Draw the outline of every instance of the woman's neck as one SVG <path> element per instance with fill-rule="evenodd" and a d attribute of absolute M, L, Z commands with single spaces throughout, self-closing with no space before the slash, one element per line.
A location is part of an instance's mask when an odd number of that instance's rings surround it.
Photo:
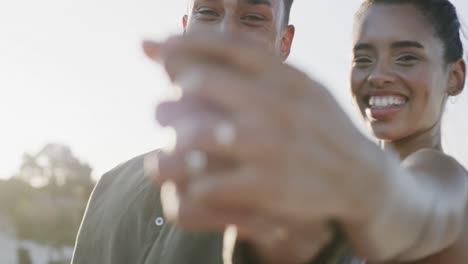
<path fill-rule="evenodd" d="M 426 130 L 417 133 L 396 141 L 382 141 L 380 142 L 383 149 L 386 150 L 391 149 L 395 151 L 399 154 L 401 160 L 403 160 L 410 155 L 415 152 L 421 149 L 433 149 L 442 151 L 441 136 L 441 127 L 439 122 L 432 127 Z"/>

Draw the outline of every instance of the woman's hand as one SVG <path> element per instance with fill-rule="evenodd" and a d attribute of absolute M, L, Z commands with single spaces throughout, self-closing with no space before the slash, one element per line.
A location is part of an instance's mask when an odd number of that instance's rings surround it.
<path fill-rule="evenodd" d="M 304 224 L 292 223 L 288 223 L 281 226 L 277 225 L 269 228 L 268 233 L 260 233 L 255 235 L 253 239 L 249 239 L 249 244 L 254 255 L 256 263 L 263 264 L 300 264 L 311 263 L 332 240 L 334 235 L 331 227 L 324 223 L 310 223 Z M 279 231 L 276 238 L 271 234 Z"/>
<path fill-rule="evenodd" d="M 355 221 L 369 219 L 386 197 L 386 177 L 378 177 L 380 168 L 377 148 L 360 134 L 334 99 L 324 87 L 301 72 L 283 63 L 276 58 L 242 42 L 222 37 L 203 37 L 191 36 L 174 38 L 164 43 L 145 42 L 144 46 L 146 53 L 164 66 L 172 81 L 182 89 L 182 97 L 179 101 L 161 103 L 157 110 L 157 118 L 162 125 L 174 127 L 177 135 L 177 144 L 171 152 L 158 158 L 158 172 L 153 175 L 160 183 L 171 182 L 176 183 L 179 202 L 177 209 L 172 216 L 175 221 L 186 228 L 197 230 L 222 230 L 229 224 L 237 225 L 240 237 L 255 239 L 257 229 L 262 226 L 268 227 L 274 221 L 279 221 L 278 227 L 286 222 L 317 223 L 333 219 Z"/>

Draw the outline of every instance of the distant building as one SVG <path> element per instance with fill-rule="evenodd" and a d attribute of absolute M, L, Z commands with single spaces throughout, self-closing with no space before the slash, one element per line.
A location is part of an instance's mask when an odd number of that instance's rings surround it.
<path fill-rule="evenodd" d="M 17 256 L 17 244 L 16 240 L 15 240 L 3 233 L 0 233 L 0 263 L 9 264 L 16 264 L 18 263 Z"/>
<path fill-rule="evenodd" d="M 48 264 L 50 260 L 56 260 L 64 258 L 67 260 L 70 260 L 72 255 L 72 248 L 66 248 L 63 253 L 63 256 L 61 256 L 48 247 L 40 245 L 30 242 L 20 242 L 10 236 L 0 234 L 0 264 L 18 264 L 18 247 L 20 246 L 28 250 L 33 264 Z"/>

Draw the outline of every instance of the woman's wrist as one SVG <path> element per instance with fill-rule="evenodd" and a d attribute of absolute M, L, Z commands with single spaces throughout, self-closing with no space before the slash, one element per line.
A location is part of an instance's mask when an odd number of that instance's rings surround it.
<path fill-rule="evenodd" d="M 300 264 L 305 264 L 312 263 L 315 258 L 320 255 L 323 251 L 333 240 L 336 233 L 334 226 L 324 222 L 325 223 L 318 223 L 287 225 L 286 235 L 279 239 L 275 239 L 269 234 L 267 238 L 261 234 L 243 245 L 244 256 L 246 256 L 250 263 L 269 264 L 283 263 Z M 270 231 L 274 233 L 275 229 Z"/>
<path fill-rule="evenodd" d="M 371 181 L 368 191 L 362 199 L 360 215 L 343 221 L 343 227 L 356 252 L 361 256 L 373 261 L 383 261 L 394 260 L 411 248 L 418 242 L 431 211 L 431 205 L 433 201 L 433 193 L 430 188 L 424 188 L 413 175 L 401 168 L 399 158 L 391 153 L 385 153 L 380 150 L 368 153 L 371 160 L 370 166 L 364 166 L 368 169 L 365 173 L 369 173 Z"/>
<path fill-rule="evenodd" d="M 390 200 L 394 199 L 395 192 L 394 188 L 396 179 L 393 176 L 395 168 L 399 166 L 399 160 L 393 156 L 390 159 L 388 153 L 384 153 L 377 145 L 363 136 L 355 141 L 362 140 L 359 144 L 360 149 L 354 152 L 355 157 L 348 161 L 348 166 L 343 166 L 343 177 L 349 178 L 344 180 L 346 183 L 342 192 L 345 195 L 339 198 L 344 201 L 341 212 L 336 219 L 341 222 L 352 223 L 358 225 L 363 225 L 380 213 L 383 206 Z"/>

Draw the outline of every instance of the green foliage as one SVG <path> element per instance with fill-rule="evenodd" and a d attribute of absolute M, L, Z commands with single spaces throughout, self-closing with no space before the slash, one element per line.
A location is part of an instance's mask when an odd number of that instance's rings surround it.
<path fill-rule="evenodd" d="M 91 168 L 86 164 L 81 163 L 65 145 L 50 144 L 34 155 L 24 154 L 23 162 L 17 174 L 11 179 L 7 181 L 0 181 L 0 216 L 5 216 L 8 221 L 12 223 L 17 239 L 32 241 L 59 249 L 65 246 L 73 246 L 78 228 L 89 196 L 94 185 L 91 176 Z"/>

